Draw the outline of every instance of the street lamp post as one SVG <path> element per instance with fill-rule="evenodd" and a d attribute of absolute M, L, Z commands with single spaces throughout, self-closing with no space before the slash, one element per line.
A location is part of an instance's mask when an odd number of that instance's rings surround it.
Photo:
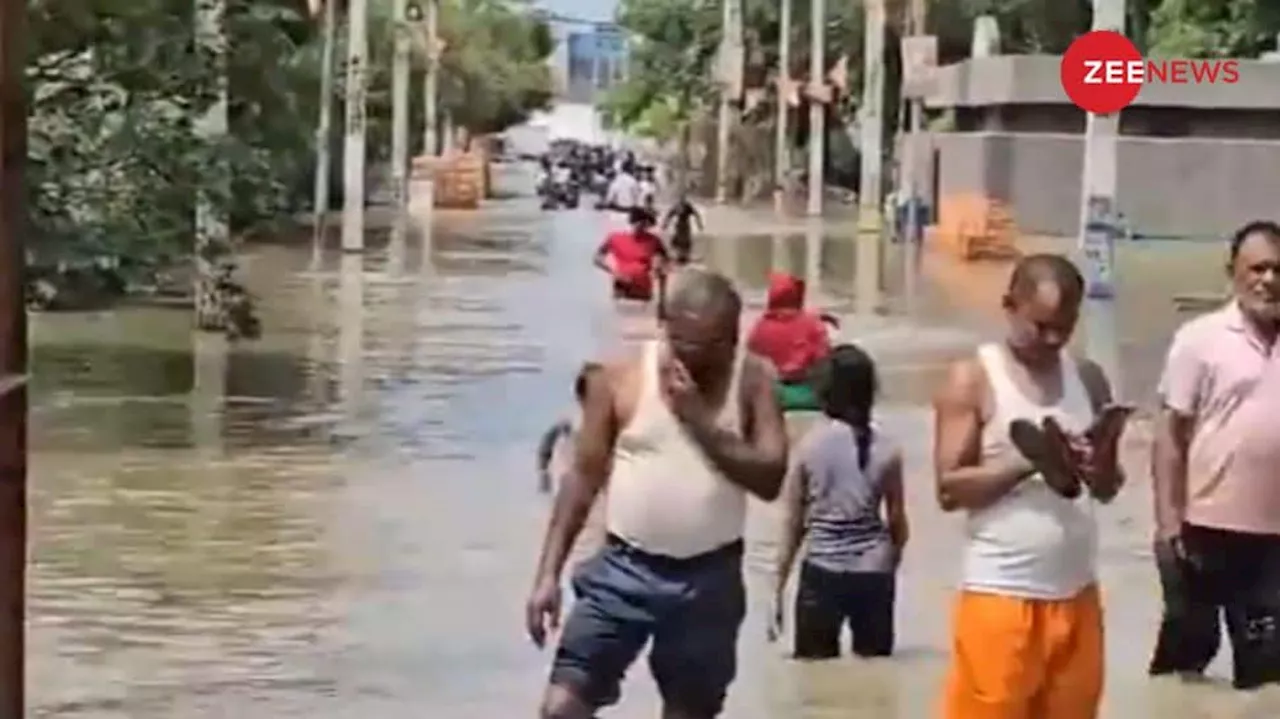
<path fill-rule="evenodd" d="M 395 219 L 392 236 L 393 249 L 400 250 L 403 245 L 407 228 L 407 213 L 409 149 L 409 88 L 410 40 L 407 14 L 408 8 L 407 0 L 395 0 L 394 48 L 392 74 L 392 96 L 393 106 L 392 121 L 391 180 L 394 202 Z"/>
<path fill-rule="evenodd" d="M 412 0 L 407 7 L 407 21 L 418 27 L 426 60 L 423 91 L 424 111 L 423 155 L 435 157 L 439 154 L 438 122 L 438 95 L 439 61 L 442 48 L 439 38 L 438 18 L 439 12 L 439 0 Z"/>
<path fill-rule="evenodd" d="M 335 50 L 337 43 L 337 1 L 325 0 L 322 9 L 322 61 L 319 112 L 315 138 L 316 163 L 313 192 L 312 270 L 319 270 L 326 234 L 328 213 L 330 209 L 332 152 L 331 137 L 335 75 Z"/>
<path fill-rule="evenodd" d="M 368 0 L 351 0 L 348 9 L 348 42 L 347 46 L 345 114 L 346 120 L 344 150 L 344 204 L 342 220 L 341 244 L 344 252 L 363 252 L 365 248 L 365 205 L 366 189 L 365 182 L 367 134 L 367 85 L 369 74 L 366 66 L 368 51 Z"/>

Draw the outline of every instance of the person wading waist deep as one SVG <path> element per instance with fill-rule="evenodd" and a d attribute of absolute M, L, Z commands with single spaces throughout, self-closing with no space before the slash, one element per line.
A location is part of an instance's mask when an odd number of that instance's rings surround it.
<path fill-rule="evenodd" d="M 575 570 L 572 585 L 577 598 L 561 633 L 541 711 L 543 718 L 586 719 L 619 699 L 621 678 L 650 641 L 649 664 L 669 719 L 710 719 L 720 714 L 728 687 L 736 675 L 736 641 L 747 606 L 742 574 L 743 535 L 748 491 L 768 501 L 777 497 L 787 465 L 786 435 L 767 364 L 743 351 L 737 338 L 742 299 L 723 275 L 687 269 L 674 279 L 661 339 L 647 341 L 635 357 L 607 364 L 589 378 L 575 468 L 558 494 L 525 617 L 531 638 L 541 647 L 560 612 L 559 574 L 594 499 L 607 481 L 605 520 L 608 536 L 603 550 Z"/>

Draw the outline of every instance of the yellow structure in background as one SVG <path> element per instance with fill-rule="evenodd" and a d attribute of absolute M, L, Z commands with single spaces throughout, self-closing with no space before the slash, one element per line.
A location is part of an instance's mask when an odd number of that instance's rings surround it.
<path fill-rule="evenodd" d="M 988 259 L 1010 259 L 1019 256 L 1018 241 L 1019 232 L 1011 212 L 1005 203 L 980 194 L 959 194 L 942 197 L 936 223 L 926 230 L 926 242 L 931 246 L 964 261 Z"/>
<path fill-rule="evenodd" d="M 486 161 L 481 153 L 451 151 L 440 157 L 420 156 L 413 159 L 412 180 L 423 180 L 434 178 L 434 208 L 477 210 L 486 193 Z"/>

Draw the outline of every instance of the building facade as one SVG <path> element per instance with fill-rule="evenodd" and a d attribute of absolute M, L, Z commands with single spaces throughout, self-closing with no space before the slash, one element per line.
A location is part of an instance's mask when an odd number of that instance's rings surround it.
<path fill-rule="evenodd" d="M 563 57 L 566 65 L 563 70 L 565 98 L 571 102 L 592 103 L 624 78 L 626 67 L 626 44 L 622 32 L 615 26 L 608 24 L 600 24 L 589 30 L 576 30 L 568 33 L 565 39 L 566 52 Z"/>

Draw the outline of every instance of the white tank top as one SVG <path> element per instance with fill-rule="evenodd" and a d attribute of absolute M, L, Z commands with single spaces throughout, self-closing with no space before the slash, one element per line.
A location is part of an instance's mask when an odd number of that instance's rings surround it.
<path fill-rule="evenodd" d="M 745 491 L 724 478 L 682 427 L 662 397 L 659 381 L 660 340 L 649 340 L 643 345 L 641 386 L 634 414 L 617 438 L 606 500 L 606 523 L 608 532 L 646 552 L 676 558 L 688 558 L 722 547 L 743 537 L 747 503 Z M 745 351 L 739 350 L 723 408 L 716 423 L 727 431 L 740 432 L 739 392 Z"/>
<path fill-rule="evenodd" d="M 1092 502 L 1085 492 L 1075 501 L 1060 496 L 1038 477 L 1031 477 L 989 507 L 968 513 L 963 585 L 968 590 L 1035 599 L 1068 599 L 1095 581 L 1097 531 Z M 1063 397 L 1054 405 L 1039 405 L 1028 398 L 1010 376 L 1010 358 L 1003 345 L 989 344 L 979 348 L 978 357 L 986 373 L 994 402 L 992 417 L 983 427 L 981 444 L 983 461 L 1016 453 L 1009 439 L 1008 426 L 1014 419 L 1027 419 L 1038 423 L 1045 417 L 1053 415 L 1068 432 L 1083 432 L 1093 421 L 1094 411 L 1076 364 L 1065 352 L 1060 366 L 1063 374 Z"/>

